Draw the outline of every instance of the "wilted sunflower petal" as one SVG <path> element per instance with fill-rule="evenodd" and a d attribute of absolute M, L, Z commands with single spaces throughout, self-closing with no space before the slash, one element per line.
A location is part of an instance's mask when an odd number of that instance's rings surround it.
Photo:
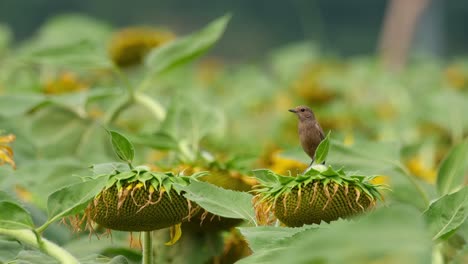
<path fill-rule="evenodd" d="M 166 242 L 165 245 L 168 246 L 174 245 L 180 238 L 182 234 L 181 225 L 181 223 L 175 225 L 170 227 L 170 241 Z"/>
<path fill-rule="evenodd" d="M 0 165 L 2 165 L 6 163 L 10 164 L 14 169 L 16 169 L 16 165 L 13 159 L 13 153 L 14 155 L 12 148 L 6 145 L 7 144 L 14 141 L 16 137 L 12 134 L 8 134 L 10 135 L 0 136 Z"/>

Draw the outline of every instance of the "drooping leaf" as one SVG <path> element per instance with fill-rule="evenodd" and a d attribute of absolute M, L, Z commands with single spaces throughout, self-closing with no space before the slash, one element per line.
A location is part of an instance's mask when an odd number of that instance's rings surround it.
<path fill-rule="evenodd" d="M 448 194 L 462 187 L 464 183 L 466 176 L 466 172 L 468 168 L 468 139 L 453 148 L 443 161 L 440 167 L 437 178 L 437 188 L 440 195 Z"/>
<path fill-rule="evenodd" d="M 191 201 L 195 202 L 206 210 L 212 213 L 223 217 L 232 218 L 245 219 L 253 223 L 255 222 L 255 216 L 252 204 L 252 195 L 244 192 L 240 192 L 224 189 L 208 183 L 192 180 L 188 186 L 181 188 L 186 192 L 184 196 Z"/>
<path fill-rule="evenodd" d="M 342 221 L 332 222 L 324 228 L 314 228 L 299 232 L 291 237 L 275 242 L 267 247 L 256 252 L 252 255 L 237 262 L 242 264 L 251 263 L 323 263 L 337 264 L 342 263 L 356 264 L 376 262 L 393 263 L 412 263 L 421 264 L 430 263 L 432 245 L 428 237 L 423 220 L 419 212 L 415 209 L 395 207 L 397 208 L 382 208 L 353 221 Z"/>
<path fill-rule="evenodd" d="M 322 140 L 317 148 L 315 156 L 315 162 L 316 164 L 320 164 L 325 161 L 328 155 L 329 150 L 330 146 L 330 131 L 325 138 L 325 139 Z"/>
<path fill-rule="evenodd" d="M 465 222 L 468 216 L 468 187 L 464 187 L 464 188 L 456 192 L 442 196 L 442 197 L 432 203 L 424 213 L 425 217 L 433 236 L 434 240 L 441 238 L 446 239 Z"/>
<path fill-rule="evenodd" d="M 192 34 L 169 43 L 159 48 L 152 50 L 148 55 L 145 62 L 146 65 L 151 68 L 151 73 L 156 74 L 164 71 L 176 66 L 187 62 L 199 56 L 213 46 L 223 33 L 230 18 L 229 14 L 215 20 L 199 31 Z"/>
<path fill-rule="evenodd" d="M 48 222 L 52 222 L 63 217 L 76 214 L 85 208 L 90 200 L 94 198 L 103 188 L 107 181 L 107 177 L 100 177 L 84 182 L 79 183 L 65 187 L 51 194 L 48 198 L 47 204 L 48 210 Z"/>
<path fill-rule="evenodd" d="M 30 214 L 25 209 L 15 202 L 3 200 L 4 201 L 0 201 L 0 228 L 15 229 L 31 229 L 34 225 Z"/>
<path fill-rule="evenodd" d="M 131 142 L 123 135 L 115 131 L 109 131 L 109 132 L 111 136 L 111 141 L 114 151 L 120 159 L 128 163 L 131 163 L 134 157 L 134 148 Z"/>

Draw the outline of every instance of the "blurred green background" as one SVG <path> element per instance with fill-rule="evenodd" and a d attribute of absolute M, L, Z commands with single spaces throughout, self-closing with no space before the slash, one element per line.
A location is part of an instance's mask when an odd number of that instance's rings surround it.
<path fill-rule="evenodd" d="M 374 53 L 376 47 L 388 0 L 367 0 L 351 1 L 329 0 L 255 1 L 245 0 L 229 1 L 225 0 L 189 1 L 178 0 L 168 1 L 118 1 L 106 0 L 96 1 L 86 0 L 82 1 L 76 0 L 63 1 L 45 0 L 28 1 L 2 0 L 0 4 L 0 22 L 8 25 L 14 33 L 16 40 L 22 40 L 29 37 L 48 19 L 56 15 L 66 13 L 76 13 L 88 15 L 116 26 L 143 24 L 166 26 L 179 34 L 185 34 L 203 26 L 213 18 L 230 11 L 234 15 L 229 28 L 220 43 L 214 48 L 214 53 L 230 60 L 245 61 L 255 58 L 262 58 L 268 50 L 279 47 L 288 43 L 311 39 L 319 42 L 325 50 L 345 56 Z M 419 52 L 424 52 L 451 57 L 457 54 L 468 52 L 468 37 L 466 33 L 468 2 L 463 0 L 432 0 L 422 19 L 417 31 L 413 47 Z"/>
<path fill-rule="evenodd" d="M 144 165 L 153 171 L 170 171 L 190 174 L 207 170 L 213 178 L 204 180 L 224 188 L 241 191 L 235 194 L 246 199 L 223 200 L 226 191 L 198 191 L 228 211 L 246 207 L 254 215 L 250 194 L 244 192 L 257 182 L 251 177 L 253 169 L 269 169 L 278 174 L 289 175 L 303 171 L 311 161 L 300 148 L 297 133 L 297 119 L 286 110 L 298 105 L 311 105 L 324 131 L 332 131 L 328 164 L 354 174 L 376 177 L 375 184 L 388 184 L 392 191 L 384 193 L 385 201 L 378 204 L 379 209 L 354 222 L 341 221 L 300 231 L 274 226 L 255 226 L 246 222 L 240 230 L 185 230 L 181 240 L 171 248 L 162 246 L 169 236 L 168 229 L 155 233 L 160 258 L 174 259 L 173 263 L 231 263 L 254 252 L 244 263 L 272 263 L 263 256 L 282 264 L 289 257 L 306 263 L 327 257 L 330 263 L 427 263 L 468 263 L 468 163 L 468 44 L 465 24 L 468 2 L 459 0 L 327 1 L 162 1 L 20 1 L 2 0 L 0 4 L 0 155 L 0 203 L 17 206 L 28 227 L 45 231 L 42 235 L 86 263 L 108 263 L 113 256 L 125 256 L 131 264 L 139 262 L 141 254 L 131 235 L 117 232 L 112 239 L 90 240 L 87 233 L 73 234 L 69 228 L 56 223 L 55 211 L 60 216 L 81 215 L 65 202 L 59 211 L 48 203 L 64 187 L 97 176 L 89 167 L 114 169 L 114 165 L 98 164 L 117 161 L 105 128 L 121 131 L 135 146 L 134 164 Z M 11 240 L 9 234 L 0 237 L 0 262 L 36 258 L 31 263 L 44 263 L 45 253 L 31 250 Z M 86 205 L 90 199 L 78 187 L 76 196 L 61 192 L 72 203 L 77 199 Z M 20 222 L 5 210 L 0 210 L 0 236 L 3 222 Z M 356 230 L 364 239 L 354 244 Z M 107 260 L 96 262 L 96 256 L 107 256 Z M 96 233 L 105 235 L 106 231 L 100 228 Z M 2 243 L 12 248 L 3 251 Z M 263 254 L 278 249 L 274 255 Z M 316 250 L 306 250 L 312 244 Z"/>

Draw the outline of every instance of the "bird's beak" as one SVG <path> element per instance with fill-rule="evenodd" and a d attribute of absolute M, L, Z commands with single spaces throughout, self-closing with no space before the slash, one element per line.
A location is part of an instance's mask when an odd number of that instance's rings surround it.
<path fill-rule="evenodd" d="M 288 111 L 293 113 L 297 113 L 298 112 L 294 109 L 289 109 Z"/>

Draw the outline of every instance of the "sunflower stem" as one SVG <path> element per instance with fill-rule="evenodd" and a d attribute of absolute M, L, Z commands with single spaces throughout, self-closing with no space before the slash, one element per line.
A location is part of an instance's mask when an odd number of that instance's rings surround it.
<path fill-rule="evenodd" d="M 21 244 L 30 246 L 38 249 L 44 253 L 56 259 L 58 262 L 63 263 L 77 264 L 80 262 L 67 251 L 61 247 L 42 237 L 37 233 L 31 230 L 23 229 L 14 230 L 12 229 L 6 229 L 0 228 L 0 235 L 4 235 L 15 239 L 21 242 Z"/>
<path fill-rule="evenodd" d="M 143 255 L 142 264 L 153 264 L 152 245 L 152 236 L 151 231 L 147 231 L 143 232 Z"/>
<path fill-rule="evenodd" d="M 135 92 L 134 95 L 135 102 L 147 108 L 150 112 L 156 119 L 160 121 L 164 119 L 166 115 L 166 111 L 162 105 L 157 101 L 152 98 L 146 94 L 139 92 Z"/>

